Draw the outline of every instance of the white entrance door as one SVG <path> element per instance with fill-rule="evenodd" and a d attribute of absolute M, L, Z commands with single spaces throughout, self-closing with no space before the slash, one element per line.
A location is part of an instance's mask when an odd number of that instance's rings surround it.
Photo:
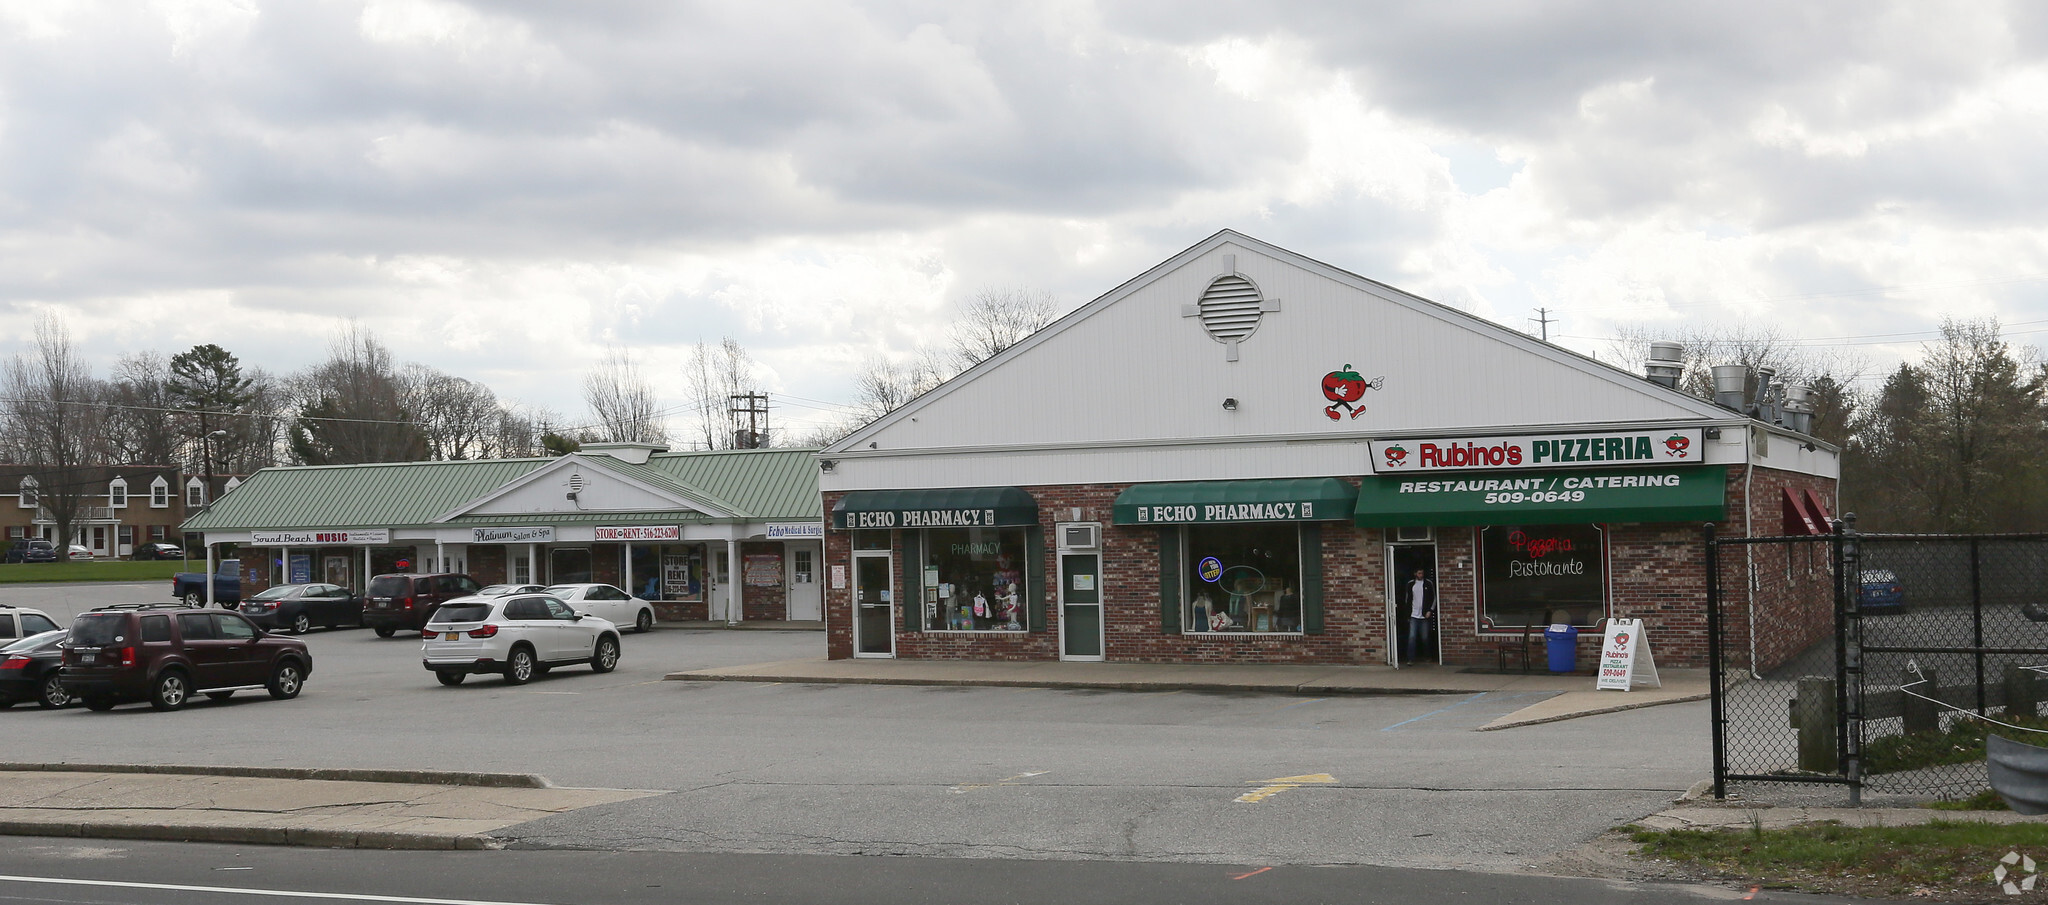
<path fill-rule="evenodd" d="M 817 574 L 822 552 L 816 544 L 792 542 L 785 545 L 785 556 L 787 600 L 787 619 L 798 621 L 817 621 L 822 619 L 822 591 Z"/>

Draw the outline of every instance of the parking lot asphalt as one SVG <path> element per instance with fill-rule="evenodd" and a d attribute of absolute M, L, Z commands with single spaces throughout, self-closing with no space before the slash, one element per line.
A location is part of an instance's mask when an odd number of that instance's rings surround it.
<path fill-rule="evenodd" d="M 1137 692 L 1085 685 L 852 684 L 788 673 L 785 663 L 824 662 L 817 632 L 735 631 L 665 625 L 649 635 L 627 635 L 619 671 L 602 675 L 566 668 L 517 688 L 484 678 L 444 689 L 418 663 L 419 642 L 348 629 L 307 634 L 316 666 L 299 699 L 199 701 L 174 714 L 128 705 L 104 714 L 17 708 L 0 715 L 0 762 L 63 765 L 74 774 L 107 764 L 293 769 L 536 774 L 563 788 L 660 791 L 604 801 L 494 828 L 454 830 L 516 848 L 916 855 L 1285 863 L 1364 863 L 1510 870 L 1666 807 L 1707 770 L 1705 704 L 1681 703 L 1477 732 L 1502 718 L 1571 694 L 1483 676 L 1486 685 L 1347 694 L 1293 678 L 1266 691 L 1219 688 L 1212 682 Z M 303 804 L 278 791 L 273 809 L 297 819 L 414 798 L 398 784 L 360 786 Z M 164 774 L 180 785 L 155 797 L 166 812 L 136 824 L 193 825 L 177 813 L 204 799 L 182 774 Z M 93 597 L 129 600 L 154 588 L 62 589 L 80 609 Z M 466 798 L 431 778 L 413 784 L 437 808 Z M 0 803 L 58 802 L 44 777 L 33 796 L 0 790 Z M 723 672 L 727 681 L 667 681 L 670 674 Z M 263 796 L 231 784 L 243 813 Z M 323 781 L 243 776 L 317 790 Z M 78 778 L 74 790 L 124 788 Z M 1 602 L 34 590 L 0 589 Z"/>

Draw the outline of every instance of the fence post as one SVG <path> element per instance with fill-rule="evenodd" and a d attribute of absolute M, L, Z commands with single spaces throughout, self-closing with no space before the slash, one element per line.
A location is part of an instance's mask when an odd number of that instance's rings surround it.
<path fill-rule="evenodd" d="M 1860 544 L 1855 533 L 1855 513 L 1846 513 L 1831 526 L 1834 536 L 1830 543 L 1833 565 L 1835 605 L 1838 615 L 1838 678 L 1841 684 L 1839 691 L 1842 708 L 1842 764 L 1849 786 L 1851 807 L 1861 807 L 1864 688 L 1861 614 L 1858 605 L 1860 598 Z"/>
<path fill-rule="evenodd" d="M 1714 795 L 1717 800 L 1726 800 L 1726 773 L 1724 697 L 1725 691 L 1721 658 L 1718 567 L 1718 549 L 1715 524 L 1709 522 L 1704 527 L 1707 639 L 1710 679 L 1710 722 Z"/>
<path fill-rule="evenodd" d="M 1983 618 L 1984 614 L 1981 581 L 1981 555 L 1980 538 L 1972 536 L 1970 540 L 1971 598 L 1973 622 L 1973 645 L 1976 649 L 1974 656 L 1976 687 L 1976 714 L 1982 715 L 1986 714 L 1986 666 Z"/>
<path fill-rule="evenodd" d="M 2004 683 L 2005 712 L 2008 719 L 2015 716 L 2033 717 L 2037 715 L 2039 700 L 2039 688 L 2034 671 L 2017 664 L 2007 664 L 2005 668 Z"/>
<path fill-rule="evenodd" d="M 1798 768 L 1805 771 L 1820 773 L 1835 773 L 1838 767 L 1837 711 L 1837 683 L 1832 677 L 1806 676 L 1797 680 L 1797 695 L 1793 703 L 1792 722 L 1798 734 Z"/>
<path fill-rule="evenodd" d="M 1901 691 L 1901 713 L 1904 734 L 1932 733 L 1940 731 L 1940 705 L 1936 702 L 1941 700 L 1940 687 L 1937 670 L 1931 667 L 1922 669 L 1919 675 L 1909 671 L 1902 676 L 1901 687 L 1911 685 L 1910 693 Z M 1920 680 L 1924 675 L 1925 682 L 1918 684 Z"/>

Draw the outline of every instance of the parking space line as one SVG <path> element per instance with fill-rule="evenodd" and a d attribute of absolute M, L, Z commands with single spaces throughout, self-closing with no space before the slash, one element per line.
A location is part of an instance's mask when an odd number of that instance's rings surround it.
<path fill-rule="evenodd" d="M 539 904 L 488 900 L 455 899 L 300 891 L 98 880 L 0 875 L 0 882 L 67 885 L 76 886 L 232 894 L 271 897 L 397 903 L 409 903 L 413 905 L 535 905 Z"/>
<path fill-rule="evenodd" d="M 1417 716 L 1383 728 L 1379 731 L 1390 731 L 1413 722 L 1443 713 L 1479 699 L 1488 693 L 1480 692 L 1451 705 Z"/>

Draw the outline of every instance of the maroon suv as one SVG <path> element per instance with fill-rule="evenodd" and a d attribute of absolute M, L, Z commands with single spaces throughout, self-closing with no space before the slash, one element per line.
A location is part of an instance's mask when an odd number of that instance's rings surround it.
<path fill-rule="evenodd" d="M 362 623 L 374 629 L 379 637 L 389 638 L 401 630 L 416 632 L 424 627 L 436 609 L 445 601 L 476 594 L 481 586 L 467 575 L 452 573 L 395 573 L 374 576 L 370 580 L 363 604 Z"/>
<path fill-rule="evenodd" d="M 295 639 L 265 633 L 237 612 L 214 610 L 195 610 L 171 603 L 105 606 L 77 616 L 64 646 L 62 676 L 64 687 L 96 711 L 108 710 L 120 703 L 146 701 L 159 711 L 181 708 L 196 692 L 221 701 L 242 690 L 266 689 L 274 699 L 296 698 L 313 666 L 308 646 Z"/>

